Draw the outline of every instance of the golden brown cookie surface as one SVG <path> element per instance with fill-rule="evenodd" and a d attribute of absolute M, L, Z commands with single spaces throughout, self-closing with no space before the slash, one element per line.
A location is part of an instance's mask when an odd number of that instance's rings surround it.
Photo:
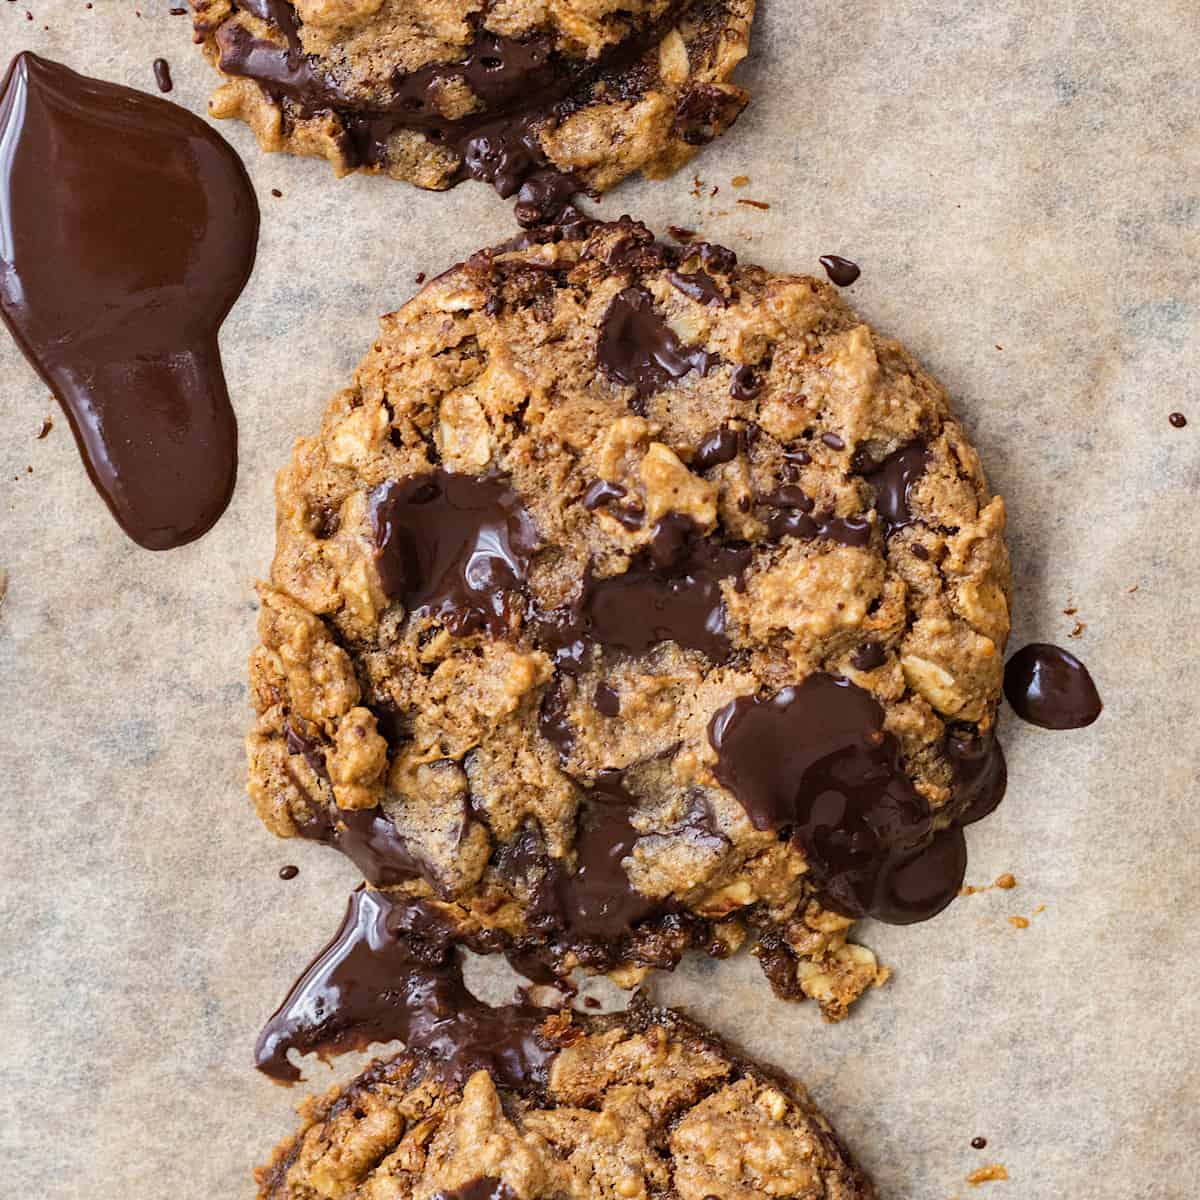
<path fill-rule="evenodd" d="M 304 1106 L 302 1130 L 277 1148 L 270 1162 L 258 1171 L 261 1200 L 353 1200 L 424 1200 L 436 1196 L 467 1200 L 674 1196 L 682 1200 L 750 1200 L 784 1195 L 799 1200 L 868 1200 L 876 1194 L 803 1089 L 743 1061 L 700 1028 L 672 1013 L 636 1003 L 628 1014 L 602 1018 L 576 1016 L 553 1032 L 557 1051 L 537 1085 L 515 1090 L 479 1070 L 461 1084 L 445 1082 L 418 1055 L 379 1060 L 350 1084 Z"/>
<path fill-rule="evenodd" d="M 326 157 L 340 174 L 358 170 L 380 172 L 428 188 L 443 189 L 468 176 L 491 183 L 506 197 L 525 185 L 521 203 L 536 210 L 572 186 L 601 192 L 635 171 L 657 178 L 671 173 L 736 119 L 748 96 L 728 78 L 746 53 L 755 0 L 418 0 L 192 0 L 197 38 L 224 80 L 209 106 L 213 116 L 245 119 L 265 150 Z"/>
<path fill-rule="evenodd" d="M 374 349 L 278 478 L 277 550 L 250 669 L 258 721 L 249 741 L 250 790 L 263 821 L 279 835 L 323 838 L 352 856 L 373 884 L 430 898 L 477 943 L 535 953 L 558 967 L 625 971 L 673 964 L 689 944 L 723 955 L 754 929 L 763 968 L 782 995 L 815 997 L 833 1019 L 884 973 L 846 931 L 862 914 L 902 923 L 933 916 L 957 893 L 966 859 L 962 826 L 991 810 L 1003 792 L 1003 760 L 993 736 L 1009 614 L 1004 514 L 940 388 L 897 344 L 860 323 L 829 284 L 737 265 L 731 252 L 703 243 L 667 248 L 638 224 L 579 221 L 480 254 L 431 283 L 383 324 Z"/>

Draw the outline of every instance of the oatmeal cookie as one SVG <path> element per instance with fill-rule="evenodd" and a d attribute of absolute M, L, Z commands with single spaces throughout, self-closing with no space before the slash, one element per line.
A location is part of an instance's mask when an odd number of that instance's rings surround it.
<path fill-rule="evenodd" d="M 420 0 L 191 0 L 197 40 L 224 80 L 209 105 L 212 115 L 246 120 L 265 150 L 326 157 L 340 175 L 357 170 L 386 174 L 431 189 L 445 189 L 468 176 L 492 183 L 504 197 L 520 192 L 518 211 L 532 221 L 574 190 L 604 191 L 632 172 L 665 177 L 734 122 L 748 96 L 728 79 L 747 51 L 754 0 Z"/>
<path fill-rule="evenodd" d="M 673 1196 L 683 1200 L 743 1200 L 781 1196 L 804 1200 L 870 1200 L 876 1193 L 802 1087 L 744 1060 L 689 1020 L 636 1000 L 628 1013 L 605 1017 L 568 1015 L 548 1021 L 541 1035 L 549 1052 L 539 1074 L 519 1081 L 499 1081 L 482 1069 L 460 1082 L 447 1078 L 436 1056 L 403 1054 L 376 1062 L 351 1083 L 301 1105 L 303 1125 L 257 1173 L 260 1200 L 351 1200 L 357 1198 L 476 1200 Z"/>
<path fill-rule="evenodd" d="M 631 219 L 603 224 L 578 217 L 480 253 L 436 279 L 382 323 L 376 344 L 277 480 L 277 547 L 250 669 L 257 722 L 248 740 L 250 796 L 274 833 L 327 840 L 353 858 L 373 886 L 429 899 L 473 941 L 568 970 L 581 966 L 629 983 L 695 945 L 724 956 L 751 935 L 764 970 L 780 995 L 815 998 L 831 1020 L 887 973 L 846 932 L 860 916 L 904 924 L 932 917 L 958 893 L 966 860 L 963 826 L 993 809 L 1004 791 L 1004 761 L 994 734 L 1010 615 L 1004 510 L 942 391 L 901 346 L 862 323 L 827 282 L 738 265 L 731 251 L 700 241 L 669 247 Z"/>

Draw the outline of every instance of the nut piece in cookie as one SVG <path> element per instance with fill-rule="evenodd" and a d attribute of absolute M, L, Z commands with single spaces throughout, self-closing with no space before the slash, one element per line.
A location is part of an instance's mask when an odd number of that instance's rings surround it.
<path fill-rule="evenodd" d="M 523 1200 L 670 1195 L 686 1200 L 789 1196 L 797 1200 L 870 1200 L 877 1194 L 802 1088 L 743 1059 L 691 1021 L 636 999 L 627 1013 L 606 1017 L 564 1015 L 552 1056 L 537 1084 L 516 1088 L 479 1069 L 460 1083 L 446 1080 L 435 1057 L 407 1054 L 376 1062 L 354 1081 L 302 1105 L 302 1129 L 277 1147 L 270 1161 L 257 1172 L 260 1200 L 440 1197 L 456 1200 Z"/>
<path fill-rule="evenodd" d="M 371 884 L 425 900 L 472 942 L 541 958 L 551 969 L 607 971 L 627 985 L 696 946 L 722 957 L 749 939 L 778 994 L 815 999 L 832 1020 L 887 972 L 848 938 L 858 917 L 905 923 L 932 918 L 957 894 L 967 859 L 963 828 L 1000 802 L 1006 773 L 994 732 L 1010 616 L 1005 514 L 943 392 L 900 345 L 865 326 L 825 280 L 770 274 L 703 240 L 667 247 L 636 221 L 571 223 L 534 229 L 447 272 L 383 322 L 373 350 L 277 479 L 277 546 L 250 671 L 257 721 L 248 742 L 251 796 L 274 832 L 328 841 L 353 858 Z"/>
<path fill-rule="evenodd" d="M 212 116 L 240 118 L 251 126 L 264 150 L 325 157 L 340 175 L 355 171 L 382 173 L 426 188 L 445 189 L 468 177 L 491 183 L 502 196 L 518 195 L 518 217 L 527 225 L 555 214 L 574 191 L 603 192 L 631 173 L 666 177 L 735 121 L 748 97 L 729 77 L 747 51 L 755 0 L 533 0 L 512 0 L 483 7 L 452 0 L 191 0 L 197 41 L 224 80 L 209 103 Z"/>

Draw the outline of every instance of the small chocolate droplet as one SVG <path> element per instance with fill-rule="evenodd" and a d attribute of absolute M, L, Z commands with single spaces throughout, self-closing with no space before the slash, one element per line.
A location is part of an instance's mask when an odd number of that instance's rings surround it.
<path fill-rule="evenodd" d="M 295 878 L 299 873 L 299 867 L 289 864 L 280 868 L 278 875 L 281 880 L 290 880 Z"/>
<path fill-rule="evenodd" d="M 851 285 L 860 277 L 861 269 L 855 262 L 838 255 L 823 255 L 819 260 L 831 282 L 840 287 L 845 287 Z"/>
<path fill-rule="evenodd" d="M 979 1150 L 985 1149 L 988 1143 L 985 1137 L 976 1137 L 972 1139 L 971 1144 L 972 1148 Z"/>
<path fill-rule="evenodd" d="M 1184 428 L 1188 424 L 1187 419 L 1183 413 L 1179 412 L 1172 412 L 1168 418 L 1171 425 L 1176 428 Z"/>
<path fill-rule="evenodd" d="M 156 58 L 153 62 L 153 70 L 156 83 L 160 92 L 167 93 L 172 92 L 173 84 L 169 64 L 164 58 Z"/>
<path fill-rule="evenodd" d="M 1094 722 L 1102 712 L 1102 703 L 1093 680 L 1084 664 L 1068 651 L 1050 644 L 1033 643 L 1016 652 L 1006 665 L 1004 675 L 1004 693 L 1014 711 L 1023 719 L 1044 728 L 1059 730 L 1082 728 Z"/>
<path fill-rule="evenodd" d="M 845 447 L 845 442 L 841 437 L 833 433 L 823 433 L 821 439 L 827 446 L 836 451 L 842 451 Z"/>

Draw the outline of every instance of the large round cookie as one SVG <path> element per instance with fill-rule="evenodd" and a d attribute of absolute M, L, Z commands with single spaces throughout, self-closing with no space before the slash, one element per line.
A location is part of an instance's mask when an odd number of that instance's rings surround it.
<path fill-rule="evenodd" d="M 800 1086 L 778 1077 L 735 1055 L 708 1033 L 673 1013 L 636 1002 L 630 1012 L 612 1017 L 567 1016 L 550 1019 L 543 1034 L 549 1053 L 542 1073 L 515 1086 L 480 1069 L 463 1081 L 447 1079 L 436 1056 L 404 1054 L 376 1063 L 352 1082 L 302 1106 L 303 1128 L 277 1147 L 269 1163 L 258 1171 L 260 1200 L 391 1198 L 398 1200 L 592 1200 L 599 1196 L 737 1200 L 785 1196 L 800 1200 L 870 1200 L 876 1191 L 852 1162 L 828 1123 Z"/>
<path fill-rule="evenodd" d="M 535 210 L 545 205 L 546 192 L 603 191 L 636 170 L 657 178 L 669 174 L 733 122 L 748 98 L 728 77 L 746 53 L 755 0 L 363 0 L 192 0 L 197 38 L 225 80 L 209 105 L 214 117 L 240 117 L 252 127 L 264 149 L 326 157 L 340 174 L 356 170 L 382 172 L 427 188 L 447 188 L 468 175 L 492 183 L 506 197 L 527 184 L 521 199 Z"/>
<path fill-rule="evenodd" d="M 382 324 L 378 340 L 313 437 L 300 439 L 277 483 L 277 548 L 250 670 L 258 721 L 248 741 L 251 795 L 264 822 L 279 835 L 323 838 L 353 857 L 372 884 L 434 898 L 473 944 L 636 978 L 638 968 L 672 965 L 688 945 L 724 955 L 753 931 L 762 966 L 781 995 L 815 997 L 831 1019 L 883 974 L 870 952 L 845 940 L 855 917 L 905 923 L 933 916 L 958 892 L 966 862 L 962 826 L 991 811 L 1004 791 L 1004 761 L 993 735 L 1009 621 L 1004 513 L 941 389 L 898 344 L 863 325 L 828 283 L 736 265 L 732 252 L 703 242 L 668 248 L 629 219 L 603 225 L 581 219 L 478 254 L 435 280 Z"/>

